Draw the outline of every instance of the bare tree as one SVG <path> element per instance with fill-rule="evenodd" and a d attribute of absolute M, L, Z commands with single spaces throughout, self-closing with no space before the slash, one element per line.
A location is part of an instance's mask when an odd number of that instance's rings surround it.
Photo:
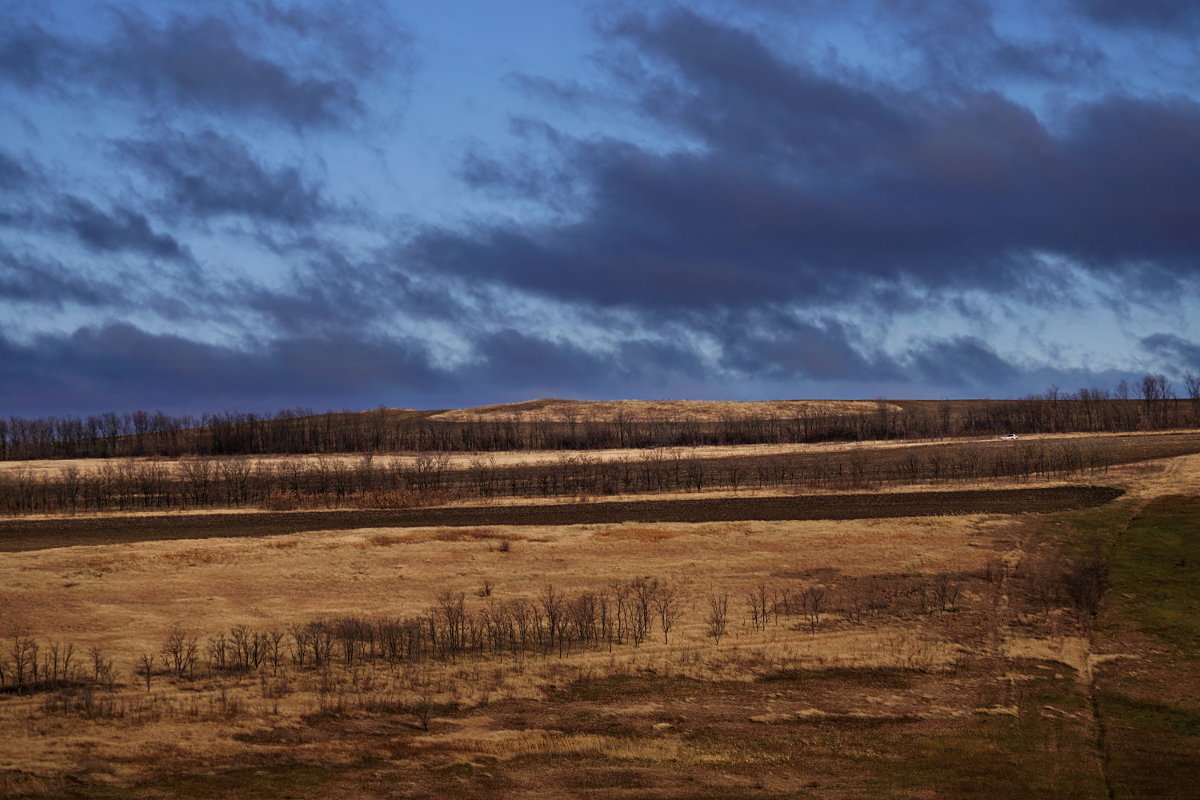
<path fill-rule="evenodd" d="M 411 709 L 417 720 L 418 726 L 423 730 L 428 730 L 430 720 L 436 708 L 435 699 L 435 687 L 429 676 L 414 676 L 412 683 L 412 689 L 415 694 L 415 699 Z"/>
<path fill-rule="evenodd" d="M 935 577 L 932 586 L 932 591 L 940 611 L 944 612 L 949 608 L 954 606 L 960 591 L 960 585 L 956 582 L 951 581 L 948 573 L 942 572 Z"/>
<path fill-rule="evenodd" d="M 708 613 L 706 617 L 707 632 L 717 645 L 726 632 L 727 627 L 729 596 L 726 591 L 719 594 L 713 593 L 708 596 Z"/>
<path fill-rule="evenodd" d="M 668 643 L 669 632 L 682 615 L 683 611 L 682 603 L 676 591 L 663 583 L 659 588 L 654 598 L 654 602 L 664 639 L 664 644 Z"/>
<path fill-rule="evenodd" d="M 753 630 L 766 630 L 771 605 L 770 600 L 771 596 L 765 584 L 760 584 L 747 593 L 745 599 L 746 606 L 749 613 Z"/>
<path fill-rule="evenodd" d="M 24 632 L 18 631 L 11 636 L 9 643 L 9 654 L 11 658 L 11 670 L 16 691 L 19 695 L 27 684 L 33 682 L 36 671 L 37 642 Z"/>
<path fill-rule="evenodd" d="M 819 624 L 821 614 L 825 608 L 826 590 L 818 586 L 813 586 L 806 589 L 802 595 L 804 603 L 806 615 L 810 624 L 810 632 L 815 634 L 816 629 Z"/>
<path fill-rule="evenodd" d="M 166 639 L 160 649 L 161 656 L 165 666 L 177 679 L 192 675 L 198 655 L 197 640 L 189 635 L 176 623 L 169 630 Z M 224 653 L 222 647 L 222 667 Z"/>
<path fill-rule="evenodd" d="M 560 640 L 560 629 L 564 622 L 565 600 L 563 594 L 557 591 L 552 584 L 548 584 L 538 595 L 538 606 L 546 621 L 548 637 L 545 644 L 546 653 L 554 646 L 556 641 Z"/>
<path fill-rule="evenodd" d="M 147 692 L 150 692 L 155 658 L 151 653 L 144 652 L 140 654 L 137 664 L 136 674 L 143 678 Z"/>
<path fill-rule="evenodd" d="M 1200 377 L 1189 371 L 1184 374 L 1184 382 L 1186 391 L 1191 402 L 1193 419 L 1191 423 L 1195 426 L 1200 427 Z"/>
<path fill-rule="evenodd" d="M 640 646 L 647 636 L 651 627 L 654 602 L 660 589 L 657 579 L 647 580 L 643 578 L 639 578 L 631 582 L 633 604 L 630 634 L 635 646 Z"/>

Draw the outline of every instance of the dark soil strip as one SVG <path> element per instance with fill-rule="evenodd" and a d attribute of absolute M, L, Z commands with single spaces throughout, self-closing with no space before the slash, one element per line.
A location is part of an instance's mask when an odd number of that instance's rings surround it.
<path fill-rule="evenodd" d="M 1122 491 L 1107 487 L 1083 486 L 1028 489 L 776 497 L 716 498 L 685 500 L 655 500 L 552 505 L 443 508 L 394 511 L 366 511 L 362 510 L 84 518 L 0 522 L 0 551 L 10 552 L 72 546 L 177 539 L 278 535 L 320 530 L 342 530 L 373 527 L 454 527 L 496 525 L 560 525 L 633 522 L 657 523 L 762 520 L 853 519 L 991 513 L 1048 512 L 1101 505 L 1121 495 Z"/>

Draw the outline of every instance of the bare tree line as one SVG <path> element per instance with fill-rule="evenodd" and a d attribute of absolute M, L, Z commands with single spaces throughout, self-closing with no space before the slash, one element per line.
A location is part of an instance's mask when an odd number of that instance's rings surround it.
<path fill-rule="evenodd" d="M 0 646 L 0 692 L 23 694 L 86 687 L 111 689 L 127 678 L 135 678 L 149 690 L 158 675 L 184 681 L 207 675 L 261 672 L 275 677 L 287 668 L 320 672 L 364 666 L 410 666 L 424 662 L 454 663 L 467 659 L 523 659 L 531 657 L 566 657 L 582 651 L 640 646 L 657 633 L 667 645 L 673 628 L 686 611 L 679 589 L 655 577 L 615 581 L 601 590 L 568 592 L 546 584 L 534 598 L 489 599 L 476 608 L 468 604 L 466 592 L 445 592 L 424 612 L 406 617 L 343 616 L 259 629 L 240 624 L 202 640 L 178 625 L 172 625 L 156 651 L 139 653 L 128 676 L 122 675 L 104 649 L 96 645 L 85 651 L 72 644 L 39 640 L 24 630 L 12 633 Z"/>
<path fill-rule="evenodd" d="M 984 442 L 917 446 L 881 450 L 702 458 L 679 451 L 649 451 L 615 460 L 570 453 L 535 463 L 500 466 L 489 458 L 478 458 L 465 467 L 451 468 L 446 454 L 425 454 L 412 458 L 376 458 L 368 454 L 355 460 L 317 457 L 264 463 L 245 457 L 183 459 L 177 462 L 117 460 L 101 461 L 95 469 L 68 468 L 44 473 L 22 468 L 0 473 L 0 514 L 75 513 L 249 507 L 283 510 L 306 508 L 411 508 L 439 504 L 454 498 L 545 497 L 579 497 L 752 488 L 797 490 L 872 488 L 887 484 L 984 480 L 1008 476 L 1023 479 L 1105 472 L 1110 465 L 1144 458 L 1135 440 L 1109 440 L 1102 443 L 1065 440 L 1049 442 Z M 1196 442 L 1181 439 L 1156 444 L 1155 458 L 1196 451 Z"/>
<path fill-rule="evenodd" d="M 521 450 L 575 450 L 860 441 L 1018 433 L 1147 430 L 1200 425 L 1200 378 L 1188 372 L 1183 378 L 1184 399 L 1166 376 L 1148 374 L 1135 386 L 1122 381 L 1114 389 L 1082 388 L 1071 394 L 1053 386 L 1043 394 L 1015 400 L 937 401 L 902 401 L 898 404 L 880 401 L 861 414 L 814 410 L 793 416 L 740 417 L 732 415 L 711 422 L 666 415 L 654 418 L 623 417 L 603 421 L 582 417 L 565 421 L 530 421 L 515 413 L 511 419 L 457 422 L 430 419 L 431 412 L 374 411 L 315 414 L 309 409 L 289 409 L 270 414 L 232 412 L 175 416 L 145 411 L 57 417 L 0 419 L 0 460 L 58 458 L 364 452 L 487 452 Z"/>

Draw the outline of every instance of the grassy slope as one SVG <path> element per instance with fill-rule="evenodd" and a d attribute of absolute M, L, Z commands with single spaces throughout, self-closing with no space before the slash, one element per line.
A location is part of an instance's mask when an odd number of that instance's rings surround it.
<path fill-rule="evenodd" d="M 1168 497 L 1153 501 L 1111 541 L 1112 587 L 1099 620 L 1097 643 L 1102 651 L 1130 655 L 1099 668 L 1097 675 L 1097 706 L 1104 723 L 1109 777 L 1113 798 L 1196 798 L 1200 779 L 1200 497 Z"/>

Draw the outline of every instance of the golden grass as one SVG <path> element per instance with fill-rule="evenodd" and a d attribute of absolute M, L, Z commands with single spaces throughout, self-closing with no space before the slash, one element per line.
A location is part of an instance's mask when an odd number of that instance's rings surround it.
<path fill-rule="evenodd" d="M 28 628 L 52 639 L 79 635 L 119 643 L 129 653 L 153 646 L 173 620 L 203 636 L 237 624 L 279 624 L 324 614 L 404 614 L 419 612 L 444 590 L 472 592 L 484 579 L 495 581 L 497 597 L 533 596 L 548 582 L 569 590 L 597 588 L 638 575 L 652 575 L 689 586 L 692 594 L 710 586 L 739 591 L 759 577 L 801 573 L 824 566 L 851 575 L 907 571 L 970 570 L 984 564 L 988 545 L 1009 524 L 997 516 L 887 520 L 521 527 L 387 529 L 303 533 L 280 537 L 166 541 L 3 554 L 0 558 L 1 637 L 14 628 Z M 509 553 L 496 549 L 501 541 L 511 542 Z"/>
<path fill-rule="evenodd" d="M 792 418 L 810 415 L 837 415 L 873 413 L 882 405 L 877 401 L 847 400 L 719 401 L 661 400 L 580 401 L 560 399 L 543 399 L 532 401 L 453 410 L 433 415 L 429 419 L 458 422 L 502 420 L 569 422 L 660 421 L 718 421 L 727 419 Z M 898 404 L 882 403 L 889 412 L 896 413 L 904 411 Z"/>
<path fill-rule="evenodd" d="M 658 542 L 684 535 L 685 531 L 661 527 L 640 527 L 634 524 L 608 527 L 595 531 L 595 535 L 598 539 L 616 541 Z M 703 535 L 702 529 L 697 529 L 692 533 Z"/>

